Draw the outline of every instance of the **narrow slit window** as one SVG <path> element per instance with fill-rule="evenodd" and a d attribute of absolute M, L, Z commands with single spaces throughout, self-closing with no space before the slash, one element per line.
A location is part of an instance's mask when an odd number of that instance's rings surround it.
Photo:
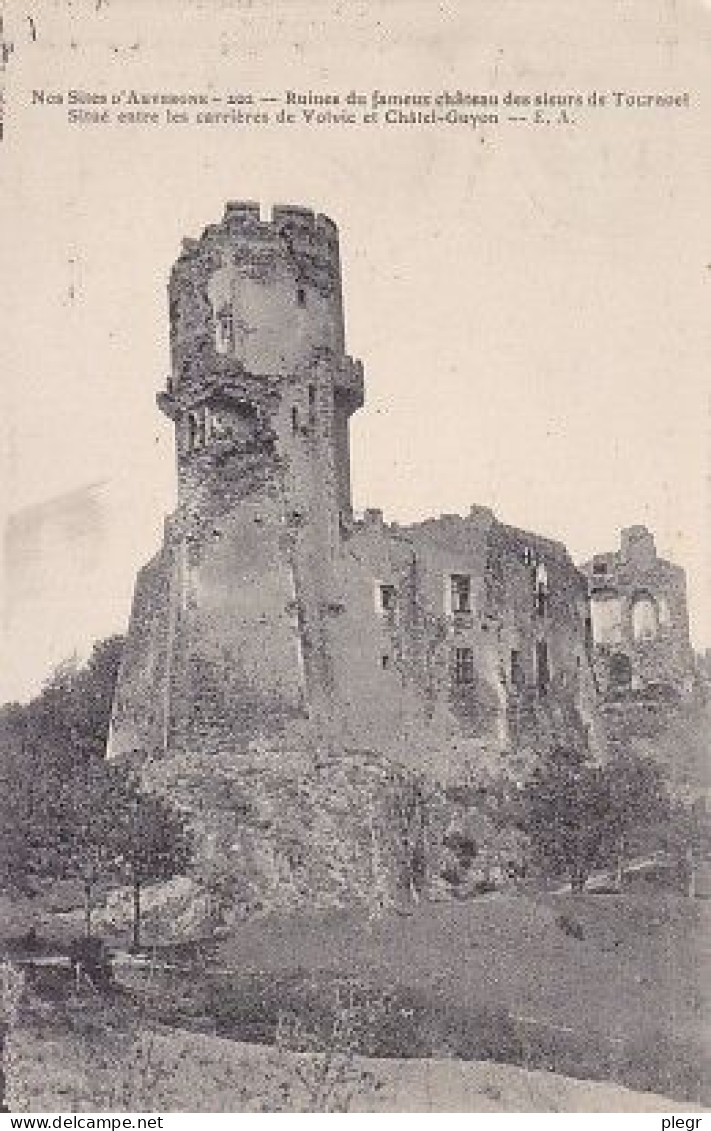
<path fill-rule="evenodd" d="M 217 346 L 219 352 L 224 353 L 229 352 L 234 347 L 234 322 L 232 309 L 230 305 L 226 305 L 221 307 L 217 314 L 216 324 Z"/>
<path fill-rule="evenodd" d="M 304 307 L 306 304 L 306 290 L 302 287 L 297 287 L 297 303 L 300 307 Z"/>
<path fill-rule="evenodd" d="M 209 409 L 205 406 L 202 410 L 199 417 L 199 424 L 198 433 L 199 443 L 201 447 L 205 446 L 209 437 L 210 429 L 210 416 Z"/>
<path fill-rule="evenodd" d="M 513 649 L 510 656 L 510 681 L 513 687 L 517 690 L 521 690 L 525 685 L 525 675 L 523 667 L 521 654 L 519 650 Z"/>
<path fill-rule="evenodd" d="M 536 612 L 539 617 L 545 617 L 547 610 L 549 593 L 548 590 L 548 580 L 547 571 L 543 563 L 539 563 L 536 569 L 535 588 L 535 604 Z"/>
<path fill-rule="evenodd" d="M 548 647 L 546 641 L 538 641 L 535 647 L 536 675 L 536 682 L 538 691 L 541 696 L 546 695 L 549 687 L 551 674 Z"/>
<path fill-rule="evenodd" d="M 298 407 L 293 406 L 291 410 L 291 416 L 292 432 L 297 434 L 299 427 L 299 416 Z"/>

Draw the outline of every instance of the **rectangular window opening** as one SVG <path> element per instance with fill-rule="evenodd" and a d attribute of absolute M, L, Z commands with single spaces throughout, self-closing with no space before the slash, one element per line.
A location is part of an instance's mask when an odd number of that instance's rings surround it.
<path fill-rule="evenodd" d="M 457 574 L 451 574 L 450 581 L 451 608 L 452 614 L 457 614 L 470 613 L 472 609 L 471 598 L 471 579 L 470 575 Z"/>
<path fill-rule="evenodd" d="M 525 686 L 525 674 L 523 668 L 522 659 L 520 651 L 512 648 L 510 658 L 510 680 L 511 684 L 515 689 L 520 690 Z"/>
<path fill-rule="evenodd" d="M 395 624 L 397 618 L 398 604 L 398 597 L 395 585 L 388 583 L 379 583 L 377 587 L 377 601 L 378 611 L 388 624 Z"/>
<path fill-rule="evenodd" d="M 474 681 L 474 667 L 473 650 L 468 647 L 455 648 L 454 661 L 454 681 L 457 686 L 462 686 L 471 685 Z"/>
<path fill-rule="evenodd" d="M 204 405 L 201 409 L 188 413 L 188 450 L 193 451 L 205 447 L 210 435 L 210 410 Z"/>

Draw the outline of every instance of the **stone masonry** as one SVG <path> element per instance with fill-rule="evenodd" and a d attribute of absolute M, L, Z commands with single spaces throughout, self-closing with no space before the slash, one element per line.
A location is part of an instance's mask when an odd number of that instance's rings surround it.
<path fill-rule="evenodd" d="M 693 655 L 690 645 L 685 576 L 683 570 L 658 556 L 653 536 L 643 525 L 622 530 L 620 549 L 615 552 L 598 554 L 581 568 L 588 580 L 595 668 L 600 689 L 604 695 L 622 695 L 631 691 L 665 690 L 684 695 L 691 691 L 693 683 Z"/>
<path fill-rule="evenodd" d="M 506 525 L 483 506 L 406 526 L 387 523 L 376 509 L 354 518 L 350 490 L 349 420 L 364 403 L 363 366 L 345 352 L 338 232 L 332 220 L 299 207 L 276 207 L 266 221 L 255 203 L 230 203 L 221 222 L 184 244 L 169 284 L 172 372 L 157 402 L 175 425 L 179 505 L 166 522 L 164 546 L 139 574 L 112 719 L 110 753 L 152 757 L 246 750 L 255 744 L 316 752 L 375 751 L 390 757 L 423 759 L 454 772 L 473 758 L 503 758 L 559 741 L 597 741 L 598 685 L 629 660 L 631 678 L 685 678 L 689 653 L 682 571 L 656 558 L 650 534 L 625 531 L 621 555 L 603 555 L 581 573 L 562 544 Z M 621 613 L 610 612 L 613 588 Z M 610 646 L 610 664 L 600 651 Z"/>

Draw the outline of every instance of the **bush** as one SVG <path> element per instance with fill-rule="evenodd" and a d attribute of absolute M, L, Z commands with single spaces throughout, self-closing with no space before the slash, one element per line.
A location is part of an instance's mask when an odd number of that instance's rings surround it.
<path fill-rule="evenodd" d="M 559 916 L 556 921 L 561 930 L 567 935 L 580 941 L 584 940 L 584 929 L 582 923 L 569 915 L 564 913 Z"/>
<path fill-rule="evenodd" d="M 113 986 L 114 982 L 113 968 L 107 948 L 101 939 L 83 937 L 70 943 L 69 956 L 75 979 L 79 970 L 88 977 L 95 988 L 101 990 L 108 990 Z"/>

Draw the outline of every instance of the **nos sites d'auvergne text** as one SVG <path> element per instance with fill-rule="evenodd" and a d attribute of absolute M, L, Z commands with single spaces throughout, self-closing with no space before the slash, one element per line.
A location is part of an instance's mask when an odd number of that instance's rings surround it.
<path fill-rule="evenodd" d="M 69 121 L 74 124 L 98 124 L 114 122 L 126 124 L 167 124 L 234 125 L 425 125 L 448 124 L 478 126 L 498 124 L 502 115 L 514 120 L 557 114 L 572 122 L 574 112 L 582 108 L 643 109 L 676 109 L 689 107 L 689 92 L 563 91 L 518 92 L 514 91 L 476 93 L 459 89 L 434 92 L 389 92 L 377 89 L 367 93 L 351 90 L 345 93 L 289 90 L 280 94 L 144 91 L 131 88 L 106 93 L 76 89 L 65 91 L 33 90 L 32 105 L 66 107 Z"/>

